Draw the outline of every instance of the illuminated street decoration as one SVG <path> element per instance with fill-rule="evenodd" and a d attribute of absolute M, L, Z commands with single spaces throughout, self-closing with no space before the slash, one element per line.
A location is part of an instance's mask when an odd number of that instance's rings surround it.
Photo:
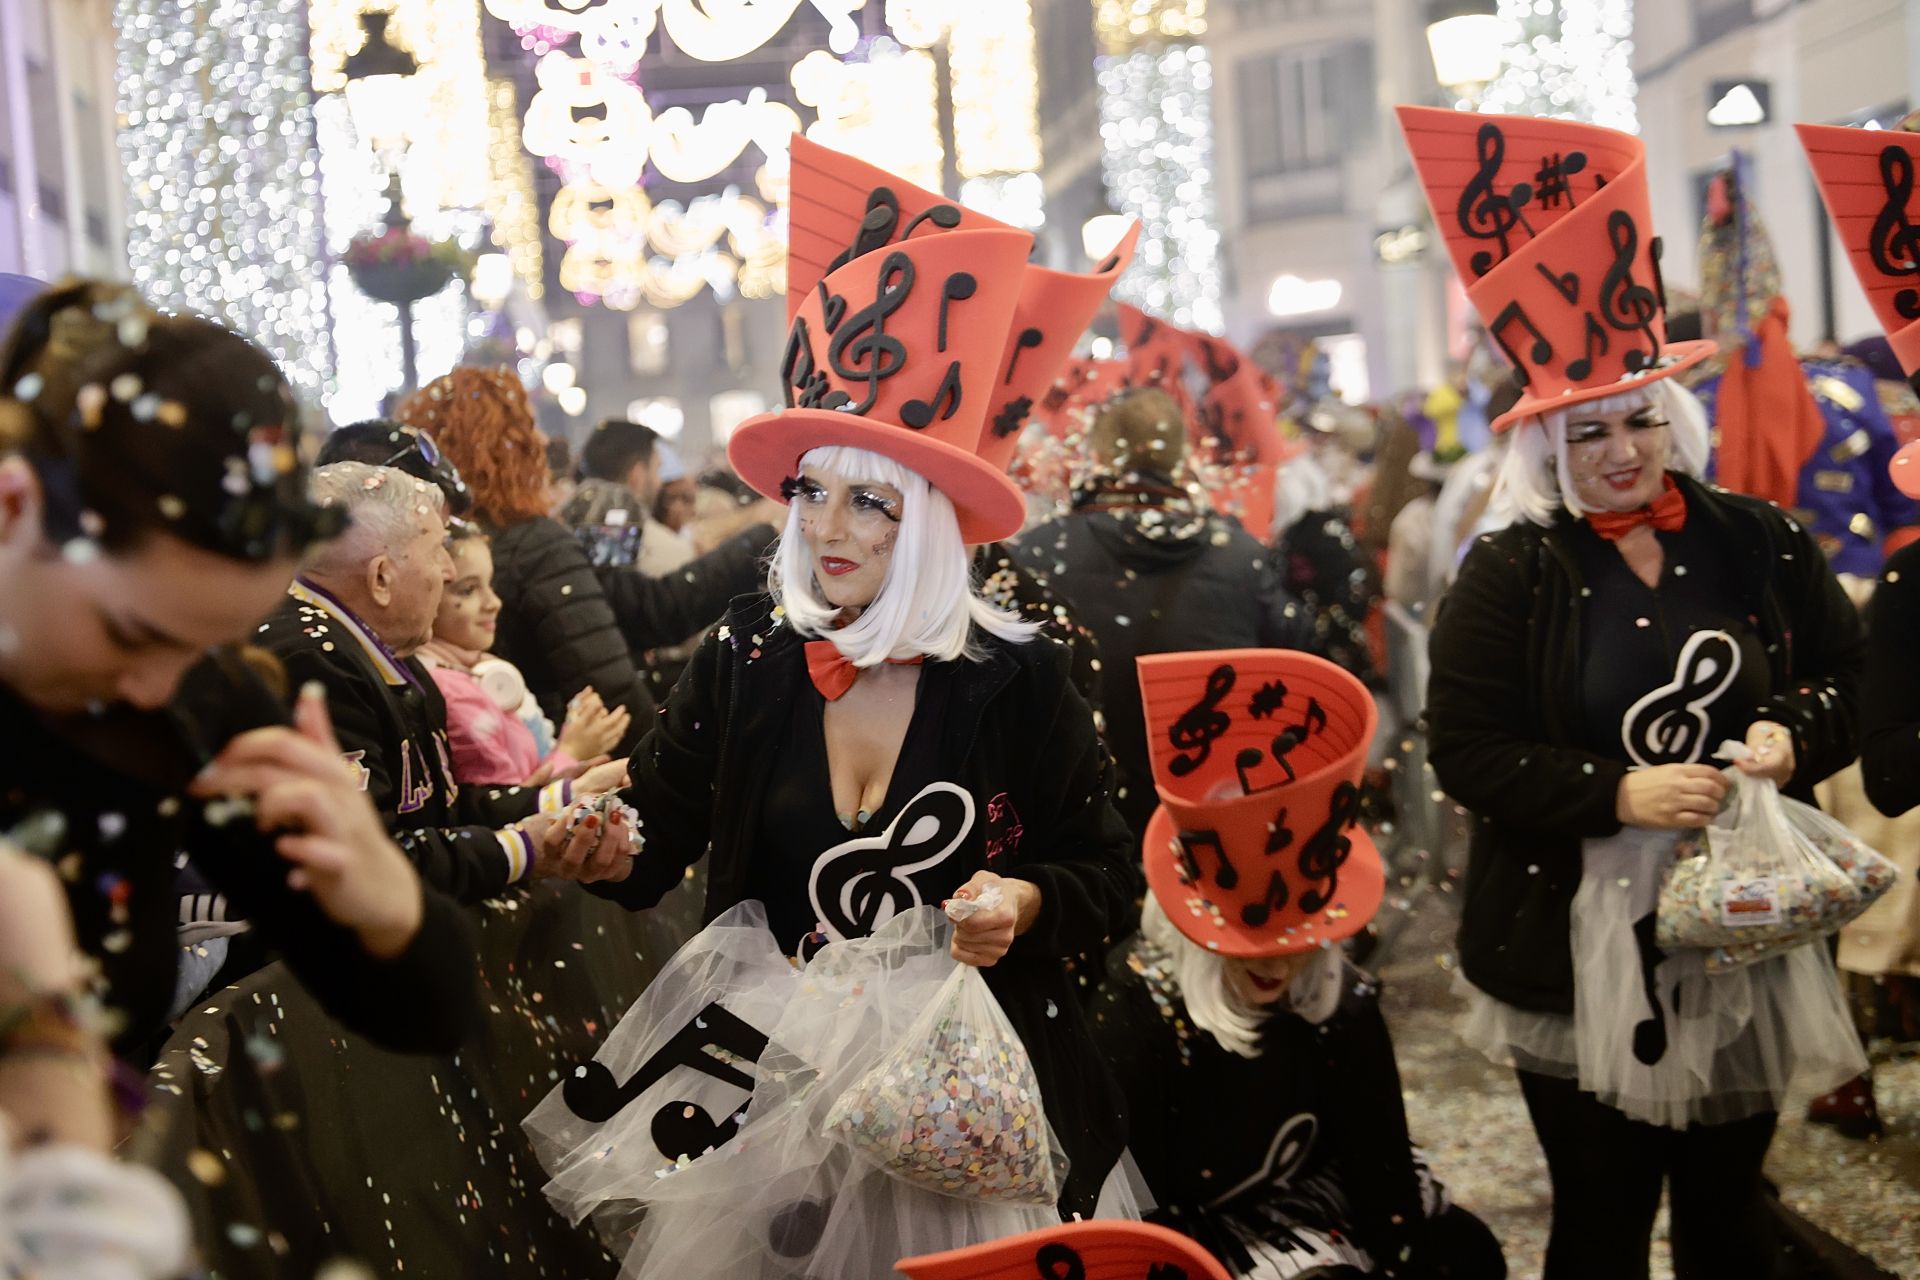
<path fill-rule="evenodd" d="M 576 168 L 597 183 L 614 188 L 637 185 L 648 154 L 653 118 L 639 87 L 590 61 L 555 51 L 542 58 L 535 69 L 538 89 L 526 108 L 522 138 L 530 153 L 562 161 L 571 176 Z"/>
<path fill-rule="evenodd" d="M 671 181 L 691 184 L 709 179 L 733 164 L 749 145 L 756 145 L 767 158 L 786 154 L 789 137 L 801 127 L 800 118 L 787 104 L 769 101 L 764 88 L 755 88 L 744 101 L 735 99 L 709 104 L 696 124 L 692 113 L 683 107 L 671 107 L 654 118 L 649 152 L 654 168 Z"/>
<path fill-rule="evenodd" d="M 490 178 L 485 207 L 492 221 L 492 240 L 507 256 L 528 297 L 537 300 L 544 295 L 544 245 L 539 226 L 539 211 L 531 164 L 520 144 L 520 127 L 516 89 L 512 81 L 504 78 L 489 81 L 488 122 L 488 165 Z"/>
<path fill-rule="evenodd" d="M 936 190 L 941 187 L 945 151 L 940 138 L 934 61 L 926 51 L 902 48 L 890 41 L 874 41 L 866 62 L 843 62 L 823 51 L 812 51 L 793 66 L 789 77 L 800 102 L 815 109 L 819 119 L 805 131 L 810 139 L 886 169 L 911 182 Z"/>
<path fill-rule="evenodd" d="M 1632 57 L 1633 0 L 1500 0 L 1499 13 L 1513 34 L 1503 53 L 1504 69 L 1483 91 L 1477 103 L 1480 111 L 1573 119 L 1631 132 L 1638 130 Z"/>
<path fill-rule="evenodd" d="M 1140 218 L 1142 233 L 1134 264 L 1116 286 L 1113 295 L 1182 326 L 1217 332 L 1223 327 L 1218 227 L 1212 199 L 1213 132 L 1211 121 L 1212 71 L 1206 50 L 1187 34 L 1206 30 L 1204 0 L 1095 0 L 1096 27 L 1105 51 L 1097 62 L 1106 185 L 1117 210 Z"/>
<path fill-rule="evenodd" d="M 281 8 L 224 0 L 185 6 L 174 0 L 117 0 L 115 16 L 120 145 L 129 211 L 128 250 L 133 282 L 161 307 L 191 309 L 220 318 L 265 346 L 304 397 L 319 398 L 332 366 L 321 265 L 320 186 L 306 23 Z"/>

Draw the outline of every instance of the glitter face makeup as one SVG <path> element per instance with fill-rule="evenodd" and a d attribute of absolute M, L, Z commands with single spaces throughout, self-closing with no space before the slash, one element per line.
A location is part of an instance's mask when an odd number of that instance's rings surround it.
<path fill-rule="evenodd" d="M 1660 495 L 1671 454 L 1671 438 L 1667 419 L 1658 407 L 1648 404 L 1606 413 L 1571 413 L 1566 426 L 1567 464 L 1574 497 L 1584 509 L 1592 511 L 1632 511 L 1646 506 Z"/>
<path fill-rule="evenodd" d="M 885 582 L 888 564 L 899 534 L 904 496 L 892 486 L 870 481 L 847 481 L 827 472 L 807 469 L 792 483 L 790 499 L 799 511 L 799 530 L 807 545 L 819 592 L 827 602 L 841 608 L 863 608 L 872 602 Z"/>

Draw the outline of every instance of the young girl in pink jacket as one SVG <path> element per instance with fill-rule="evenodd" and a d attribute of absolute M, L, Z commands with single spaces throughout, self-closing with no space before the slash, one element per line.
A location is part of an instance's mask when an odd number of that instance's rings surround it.
<path fill-rule="evenodd" d="M 631 719 L 625 707 L 609 712 L 591 686 L 574 696 L 556 744 L 551 723 L 542 715 L 517 667 L 490 654 L 502 602 L 491 588 L 493 566 L 490 545 L 484 536 L 469 527 L 456 533 L 450 548 L 455 567 L 455 579 L 446 587 L 435 622 L 433 638 L 419 653 L 445 699 L 448 731 L 456 782 L 474 785 L 538 785 L 571 777 L 609 758 L 606 753 L 622 740 Z"/>

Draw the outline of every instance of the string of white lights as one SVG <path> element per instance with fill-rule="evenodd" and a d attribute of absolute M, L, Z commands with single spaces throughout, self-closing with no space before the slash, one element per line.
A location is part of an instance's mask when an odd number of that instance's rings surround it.
<path fill-rule="evenodd" d="M 320 187 L 304 9 L 227 0 L 182 4 L 175 0 L 118 0 L 116 14 L 121 151 L 129 209 L 128 253 L 134 282 L 155 304 L 211 314 L 261 342 L 304 396 L 318 398 L 330 371 L 326 302 L 318 263 Z"/>
<path fill-rule="evenodd" d="M 1504 51 L 1504 69 L 1486 88 L 1477 102 L 1480 111 L 1503 114 L 1523 114 L 1579 120 L 1631 132 L 1638 132 L 1632 59 L 1633 0 L 1500 0 L 1499 15 L 1508 21 L 1512 35 Z"/>

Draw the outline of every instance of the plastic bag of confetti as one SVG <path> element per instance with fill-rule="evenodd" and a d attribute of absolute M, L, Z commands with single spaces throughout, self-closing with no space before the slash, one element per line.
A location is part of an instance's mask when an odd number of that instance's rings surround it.
<path fill-rule="evenodd" d="M 1839 913 L 1822 930 L 1822 936 L 1850 923 L 1892 888 L 1900 873 L 1897 865 L 1868 846 L 1846 826 L 1812 806 L 1782 796 L 1780 803 L 1785 822 L 1797 837 L 1847 875 L 1857 894 L 1852 906 Z M 1714 949 L 1706 959 L 1706 971 L 1720 973 L 1750 965 L 1805 942 L 1803 937 L 1783 941 L 1736 943 Z"/>
<path fill-rule="evenodd" d="M 1752 954 L 1755 959 L 1836 931 L 1866 908 L 1860 884 L 1833 859 L 1830 834 L 1810 838 L 1806 815 L 1791 816 L 1795 811 L 1818 812 L 1781 796 L 1774 782 L 1731 770 L 1732 789 L 1717 819 L 1706 829 L 1704 841 L 1685 841 L 1664 879 L 1658 903 L 1655 940 L 1662 949 L 1689 948 L 1728 949 L 1729 955 Z M 1734 756 L 1746 751 L 1740 743 L 1725 743 L 1721 755 Z"/>
<path fill-rule="evenodd" d="M 959 964 L 929 1006 L 896 1047 L 836 1100 L 825 1120 L 827 1131 L 862 1157 L 910 1184 L 954 1197 L 1005 1204 L 1055 1205 L 1067 1165 L 1048 1129 L 1037 1080 L 1025 1048 L 977 968 Z"/>

